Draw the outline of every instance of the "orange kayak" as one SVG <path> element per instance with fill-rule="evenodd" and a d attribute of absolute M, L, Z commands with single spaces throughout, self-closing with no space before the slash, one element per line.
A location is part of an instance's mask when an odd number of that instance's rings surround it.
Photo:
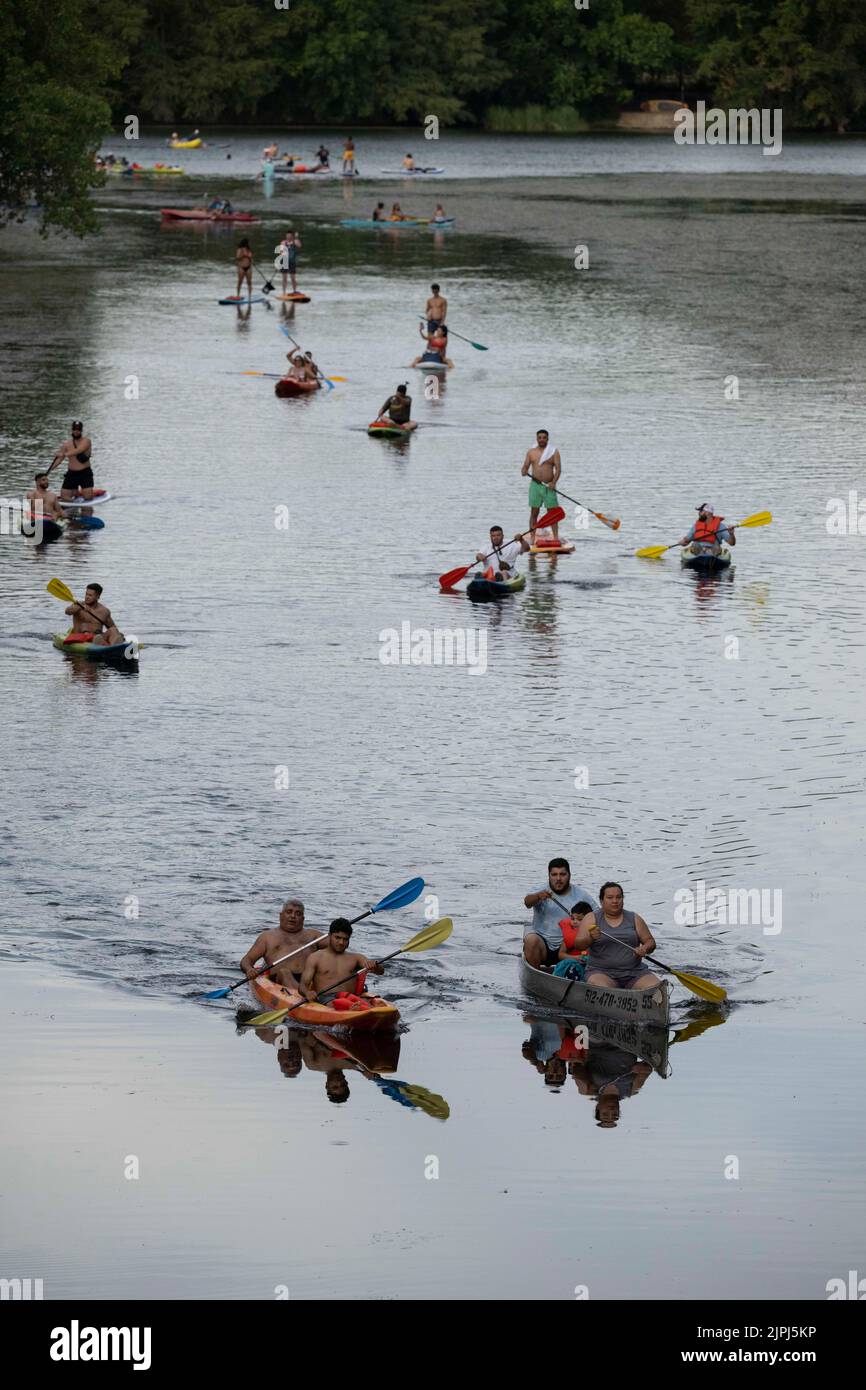
<path fill-rule="evenodd" d="M 370 1007 L 345 1010 L 336 1009 L 326 1004 L 305 1002 L 291 1014 L 291 1019 L 304 1024 L 326 1029 L 337 1028 L 368 1032 L 395 1029 L 400 1017 L 398 1009 L 383 998 L 365 993 L 362 998 Z M 252 981 L 253 991 L 267 1009 L 290 1008 L 300 1003 L 302 996 L 273 981 L 265 974 Z"/>

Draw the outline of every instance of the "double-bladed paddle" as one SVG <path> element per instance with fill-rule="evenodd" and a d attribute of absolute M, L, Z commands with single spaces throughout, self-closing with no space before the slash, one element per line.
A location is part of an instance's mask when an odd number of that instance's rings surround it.
<path fill-rule="evenodd" d="M 752 515 L 739 523 L 735 524 L 735 529 L 762 527 L 769 524 L 773 521 L 772 512 L 764 511 Z M 636 551 L 635 555 L 640 558 L 658 558 L 668 550 L 679 546 L 683 543 L 679 541 L 665 546 L 647 546 Z"/>
<path fill-rule="evenodd" d="M 68 604 L 75 604 L 96 620 L 101 622 L 97 615 L 88 609 L 86 605 L 76 598 L 74 594 L 64 582 L 55 577 L 48 581 L 46 589 L 52 596 Z M 130 638 L 129 647 L 137 651 L 144 647 L 144 643 L 133 642 Z"/>
<path fill-rule="evenodd" d="M 452 919 L 445 917 L 424 928 L 399 949 L 379 959 L 378 964 L 382 964 L 402 953 L 426 951 L 435 947 L 447 940 L 453 929 Z M 302 998 L 296 1005 L 262 1013 L 244 1022 L 244 1026 L 268 1026 L 279 1021 L 303 1006 L 317 1002 L 320 994 L 316 994 L 312 999 Z M 341 986 L 356 978 L 359 972 L 356 968 L 350 975 L 334 983 L 318 993 L 333 994 Z"/>
<path fill-rule="evenodd" d="M 423 878 L 416 876 L 388 894 L 375 905 L 368 905 L 367 910 L 350 921 L 353 926 L 371 915 L 384 911 L 394 910 L 412 903 L 419 897 L 425 886 Z M 267 972 L 291 957 L 326 939 L 328 932 L 270 963 L 266 964 L 254 972 L 253 979 Z M 248 981 L 244 975 L 231 986 L 204 993 L 199 996 L 208 999 L 219 999 L 227 997 L 236 989 Z"/>
<path fill-rule="evenodd" d="M 439 577 L 440 590 L 448 591 L 481 562 L 477 560 L 464 567 L 456 568 Z M 557 506 L 536 521 L 536 526 L 520 534 L 523 536 L 531 534 L 533 530 L 540 529 L 557 524 L 565 518 L 565 511 Z M 494 550 L 485 555 L 484 559 L 489 559 L 493 555 L 499 553 Z"/>
<path fill-rule="evenodd" d="M 454 337 L 466 342 L 475 349 L 481 351 L 486 351 L 490 350 L 486 346 L 469 339 L 448 328 L 448 337 Z M 425 316 L 419 315 L 419 320 L 426 324 L 428 321 Z"/>
<path fill-rule="evenodd" d="M 334 1052 L 339 1052 L 355 1063 L 362 1075 L 371 1080 L 391 1099 L 408 1108 L 418 1109 L 432 1117 L 444 1121 L 450 1116 L 450 1107 L 443 1097 L 423 1087 L 391 1077 L 385 1078 L 374 1069 L 367 1067 L 361 1058 L 354 1054 L 343 1039 L 334 1037 L 328 1033 L 315 1030 L 313 1036 Z"/>
<path fill-rule="evenodd" d="M 638 957 L 645 961 L 650 961 L 655 965 L 673 975 L 688 989 L 699 997 L 711 1002 L 718 1003 L 727 999 L 727 993 L 723 988 L 697 976 L 676 970 L 660 961 L 653 955 Z M 637 956 L 637 949 L 613 937 L 599 929 L 599 934 L 621 945 L 626 945 Z M 550 892 L 550 899 L 569 915 L 571 910 Z"/>

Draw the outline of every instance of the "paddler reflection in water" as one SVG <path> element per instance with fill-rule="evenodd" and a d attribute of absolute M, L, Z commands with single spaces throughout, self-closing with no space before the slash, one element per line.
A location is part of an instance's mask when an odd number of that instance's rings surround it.
<path fill-rule="evenodd" d="M 100 602 L 103 587 L 96 583 L 87 586 L 82 604 L 76 602 L 65 608 L 65 613 L 73 618 L 73 628 L 64 640 L 68 643 L 89 641 L 95 646 L 120 644 L 124 641 L 124 635 L 117 627 L 108 608 Z"/>
<path fill-rule="evenodd" d="M 278 927 L 265 930 L 258 936 L 249 951 L 240 962 L 240 968 L 248 980 L 252 980 L 259 964 L 270 964 L 296 951 L 289 959 L 268 972 L 276 982 L 291 990 L 298 990 L 305 963 L 313 947 L 311 943 L 321 938 L 322 933 L 305 927 L 305 910 L 302 901 L 290 899 L 284 903 L 280 913 Z M 306 945 L 310 949 L 302 950 Z"/>
<path fill-rule="evenodd" d="M 691 545 L 691 553 L 719 556 L 721 549 L 721 543 L 727 543 L 730 547 L 736 544 L 735 527 L 725 522 L 723 516 L 715 515 L 713 505 L 707 501 L 696 508 L 698 515 L 697 520 L 678 544 L 682 546 Z"/>
<path fill-rule="evenodd" d="M 327 942 L 306 960 L 299 988 L 309 1001 L 315 999 L 320 1003 L 331 1003 L 342 994 L 362 995 L 364 990 L 366 973 L 384 974 L 384 966 L 360 954 L 347 951 L 353 928 L 346 918 L 338 918 L 331 923 Z"/>
<path fill-rule="evenodd" d="M 553 894 L 570 910 L 577 902 L 584 901 L 594 910 L 597 902 L 586 888 L 571 883 L 570 865 L 565 858 L 555 857 L 548 864 L 549 887 L 528 893 L 524 900 L 525 907 L 533 911 L 532 921 L 525 931 L 523 942 L 523 954 L 528 963 L 538 969 L 552 969 L 558 965 L 563 938 L 561 926 L 562 909 L 550 900 Z"/>

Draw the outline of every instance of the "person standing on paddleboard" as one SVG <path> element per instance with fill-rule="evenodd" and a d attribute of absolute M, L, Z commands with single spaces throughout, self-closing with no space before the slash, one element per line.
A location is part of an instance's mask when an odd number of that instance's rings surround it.
<path fill-rule="evenodd" d="M 343 175 L 353 175 L 355 172 L 355 146 L 353 137 L 351 135 L 345 139 L 342 161 L 342 171 Z"/>
<path fill-rule="evenodd" d="M 117 645 L 125 641 L 123 633 L 116 626 L 109 610 L 100 601 L 103 590 L 101 585 L 95 583 L 86 587 L 83 604 L 75 602 L 65 609 L 65 613 L 73 618 L 73 629 L 64 640 L 70 643 L 91 640 L 94 646 Z"/>
<path fill-rule="evenodd" d="M 586 901 L 594 912 L 597 906 L 595 899 L 588 889 L 579 885 L 572 885 L 570 866 L 565 858 L 555 857 L 548 864 L 548 888 L 530 892 L 524 898 L 525 907 L 533 912 L 532 922 L 524 931 L 523 952 L 526 961 L 537 969 L 553 969 L 559 962 L 559 952 L 563 939 L 560 923 L 562 916 L 562 908 L 551 900 L 553 895 L 569 909 L 581 900 Z"/>
<path fill-rule="evenodd" d="M 256 975 L 256 969 L 261 963 L 270 964 L 295 951 L 300 951 L 268 973 L 278 983 L 291 990 L 298 990 L 305 963 L 313 948 L 311 944 L 323 936 L 323 932 L 305 928 L 305 905 L 298 899 L 289 899 L 284 902 L 279 915 L 279 926 L 261 932 L 250 949 L 240 961 L 240 969 L 249 981 Z M 299 950 L 302 946 L 310 949 Z"/>
<path fill-rule="evenodd" d="M 237 281 L 236 296 L 240 299 L 242 284 L 247 283 L 247 297 L 252 298 L 252 274 L 253 256 L 248 239 L 242 237 L 235 252 L 235 258 L 237 273 Z"/>
<path fill-rule="evenodd" d="M 275 268 L 282 273 L 282 290 L 284 297 L 287 293 L 287 280 L 291 280 L 291 293 L 298 293 L 296 278 L 297 264 L 297 252 L 303 245 L 297 232 L 290 228 L 286 232 L 282 240 L 275 248 L 275 257 L 274 264 Z"/>
<path fill-rule="evenodd" d="M 61 498 L 65 501 L 72 500 L 81 492 L 86 500 L 92 500 L 95 483 L 90 463 L 92 452 L 92 441 L 90 437 L 83 434 L 83 422 L 75 420 L 71 426 L 71 438 L 63 443 L 56 452 L 48 471 L 49 473 L 65 458 L 67 462 L 67 470 L 61 486 Z"/>
<path fill-rule="evenodd" d="M 432 334 L 437 329 L 445 325 L 447 317 L 448 302 L 440 293 L 440 285 L 433 283 L 431 287 L 431 295 L 426 302 L 425 313 L 428 334 Z"/>
<path fill-rule="evenodd" d="M 521 476 L 530 476 L 529 493 L 530 516 L 529 524 L 534 544 L 536 523 L 540 512 L 549 510 L 559 506 L 555 488 L 561 472 L 561 459 L 558 449 L 550 444 L 548 430 L 537 430 L 536 445 L 527 451 L 521 471 Z M 551 527 L 555 541 L 559 540 L 557 522 Z"/>

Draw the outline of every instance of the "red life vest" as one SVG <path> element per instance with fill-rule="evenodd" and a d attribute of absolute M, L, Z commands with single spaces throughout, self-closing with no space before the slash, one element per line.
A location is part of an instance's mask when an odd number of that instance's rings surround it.
<path fill-rule="evenodd" d="M 705 519 L 699 516 L 695 524 L 695 530 L 693 540 L 697 543 L 718 543 L 718 531 L 723 522 L 724 518 L 720 516 L 713 516 L 709 519 Z"/>
<path fill-rule="evenodd" d="M 587 956 L 589 954 L 588 950 L 576 950 L 576 944 L 577 928 L 571 918 L 561 919 L 559 923 L 562 934 L 564 943 L 567 949 L 567 955 L 572 957 L 579 958 Z"/>

